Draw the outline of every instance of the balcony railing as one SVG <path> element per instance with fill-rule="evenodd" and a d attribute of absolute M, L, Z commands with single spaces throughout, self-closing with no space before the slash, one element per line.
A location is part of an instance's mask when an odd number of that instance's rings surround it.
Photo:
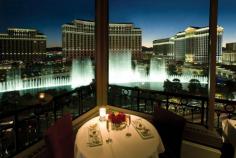
<path fill-rule="evenodd" d="M 9 157 L 27 148 L 42 139 L 43 135 L 47 128 L 51 126 L 57 119 L 61 117 L 63 113 L 71 113 L 74 119 L 80 116 L 96 106 L 95 98 L 95 90 L 93 85 L 80 87 L 67 93 L 62 94 L 53 98 L 48 102 L 41 104 L 34 105 L 24 108 L 0 114 L 0 158 Z M 159 91 L 140 89 L 137 87 L 128 87 L 113 85 L 109 85 L 108 96 L 108 104 L 113 106 L 149 114 L 152 114 L 154 110 L 157 106 L 161 106 L 178 114 L 186 118 L 188 122 L 205 126 L 207 125 L 207 113 L 208 115 L 207 106 L 207 97 L 173 93 Z M 221 128 L 221 120 L 225 118 L 230 118 L 235 116 L 235 108 L 236 102 L 234 101 L 222 100 L 216 99 L 215 116 L 215 128 Z"/>
<path fill-rule="evenodd" d="M 127 87 L 115 85 L 109 85 L 109 105 L 116 106 L 127 109 L 151 114 L 153 113 L 155 107 L 161 106 L 182 116 L 186 118 L 188 122 L 202 125 L 207 127 L 208 103 L 208 98 L 203 96 L 197 96 L 185 94 L 172 93 L 168 92 L 140 89 L 137 87 Z M 236 116 L 235 105 L 236 107 L 236 102 L 227 100 L 216 99 L 215 108 L 215 127 L 220 129 L 221 125 L 221 120 L 225 118 L 230 118 Z"/>
<path fill-rule="evenodd" d="M 95 98 L 95 91 L 91 85 L 87 86 L 80 87 L 74 90 L 55 97 L 48 102 L 36 105 L 34 105 L 21 109 L 11 111 L 4 113 L 0 115 L 0 158 L 10 157 L 15 154 L 18 153 L 42 139 L 44 133 L 46 129 L 54 123 L 57 119 L 61 117 L 63 113 L 70 113 L 74 119 L 85 113 L 91 109 L 96 105 Z"/>

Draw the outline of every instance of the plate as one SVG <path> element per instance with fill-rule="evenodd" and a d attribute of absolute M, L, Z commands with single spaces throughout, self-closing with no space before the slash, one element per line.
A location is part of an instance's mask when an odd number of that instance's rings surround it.
<path fill-rule="evenodd" d="M 141 137 L 141 138 L 145 139 L 149 139 L 154 137 L 151 131 L 149 131 L 151 130 L 147 128 L 139 121 L 141 120 L 136 120 L 132 121 L 132 124 Z"/>
<path fill-rule="evenodd" d="M 94 129 L 88 128 L 88 143 L 89 147 L 93 147 L 98 146 L 103 144 L 103 142 L 100 129 L 98 128 Z"/>

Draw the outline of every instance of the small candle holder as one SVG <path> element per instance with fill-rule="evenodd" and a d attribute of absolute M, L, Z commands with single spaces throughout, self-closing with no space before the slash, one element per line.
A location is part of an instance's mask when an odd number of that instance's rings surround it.
<path fill-rule="evenodd" d="M 106 119 L 106 108 L 103 107 L 99 109 L 99 117 L 100 115 L 99 120 L 101 121 L 105 121 Z"/>

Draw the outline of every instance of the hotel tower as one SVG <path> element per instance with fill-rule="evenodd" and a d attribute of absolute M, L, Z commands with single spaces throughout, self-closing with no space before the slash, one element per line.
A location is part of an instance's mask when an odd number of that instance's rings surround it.
<path fill-rule="evenodd" d="M 170 38 L 164 39 L 155 40 L 154 39 L 153 44 L 154 54 L 155 52 L 158 56 L 162 56 L 170 58 L 168 59 L 173 59 L 177 61 L 182 61 L 190 63 L 199 64 L 209 63 L 208 62 L 208 57 L 209 51 L 208 47 L 209 31 L 209 27 L 188 27 L 182 32 L 177 33 L 177 34 Z M 217 28 L 217 45 L 216 58 L 217 62 L 221 62 L 222 52 L 222 44 L 223 28 L 219 26 Z"/>
<path fill-rule="evenodd" d="M 43 34 L 34 29 L 27 29 L 13 28 L 9 28 L 7 33 L 0 33 L 0 61 L 13 61 L 34 62 L 39 62 L 44 60 L 46 56 L 46 36 Z"/>
<path fill-rule="evenodd" d="M 94 57 L 95 53 L 95 23 L 92 21 L 79 20 L 75 20 L 70 23 L 62 25 L 62 44 L 63 52 L 67 59 L 81 58 L 86 57 Z M 134 58 L 140 57 L 142 49 L 142 32 L 140 28 L 136 28 L 133 23 L 109 23 L 109 51 L 115 53 L 130 52 Z"/>

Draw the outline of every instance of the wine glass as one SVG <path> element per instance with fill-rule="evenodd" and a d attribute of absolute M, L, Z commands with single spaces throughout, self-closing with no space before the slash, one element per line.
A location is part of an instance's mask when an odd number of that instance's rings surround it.
<path fill-rule="evenodd" d="M 112 141 L 112 139 L 110 137 L 110 130 L 111 126 L 109 120 L 106 120 L 106 126 L 108 133 L 108 137 L 106 141 L 107 143 L 111 143 Z"/>
<path fill-rule="evenodd" d="M 132 135 L 129 131 L 129 127 L 131 123 L 131 116 L 129 115 L 127 115 L 126 120 L 128 133 L 127 131 L 126 136 L 129 137 Z"/>

